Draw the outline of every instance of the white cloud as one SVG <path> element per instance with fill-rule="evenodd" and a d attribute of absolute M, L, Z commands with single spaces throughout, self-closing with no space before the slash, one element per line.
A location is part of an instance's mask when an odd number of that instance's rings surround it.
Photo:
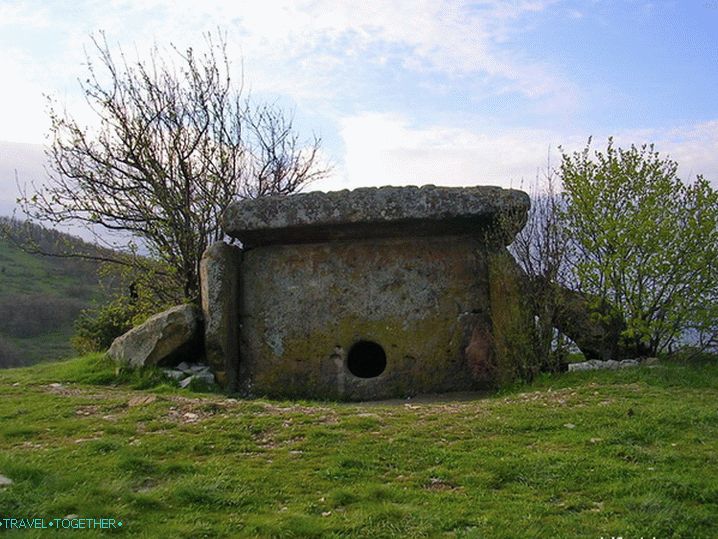
<path fill-rule="evenodd" d="M 381 65 L 392 59 L 408 70 L 451 77 L 478 76 L 485 81 L 484 90 L 499 88 L 534 98 L 571 94 L 575 89 L 549 66 L 498 45 L 521 27 L 516 23 L 520 16 L 542 10 L 550 2 L 523 2 L 487 1 L 478 3 L 462 1 L 437 2 L 433 0 L 403 0 L 391 2 L 341 2 L 325 0 L 309 0 L 297 1 L 276 0 L 262 3 L 261 8 L 247 9 L 235 14 L 239 29 L 238 34 L 248 61 L 257 72 L 259 84 L 270 86 L 277 77 L 267 77 L 266 67 L 287 66 L 283 71 L 292 80 L 304 78 L 317 82 L 317 90 L 327 90 L 328 84 L 344 89 L 344 85 L 333 78 L 326 78 L 337 67 L 326 63 L 328 56 L 337 64 L 351 64 L 365 62 Z M 301 64 L 299 72 L 292 75 L 291 64 Z"/>
<path fill-rule="evenodd" d="M 580 92 L 549 63 L 531 57 L 532 51 L 519 51 L 510 46 L 534 14 L 547 10 L 554 0 L 469 0 L 397 0 L 393 1 L 285 0 L 196 2 L 191 0 L 88 0 L 72 4 L 73 17 L 58 12 L 62 8 L 49 2 L 43 9 L 28 10 L 23 2 L 4 1 L 0 7 L 0 26 L 3 18 L 40 29 L 51 19 L 54 38 L 52 59 L 42 60 L 18 49 L 6 49 L 0 59 L 0 71 L 10 84 L 0 85 L 0 139 L 40 142 L 48 127 L 41 92 L 59 94 L 60 102 L 68 102 L 72 116 L 84 115 L 80 96 L 67 90 L 75 76 L 82 76 L 82 47 L 89 45 L 88 33 L 105 28 L 111 46 L 120 43 L 129 56 L 149 49 L 153 42 L 201 46 L 201 33 L 221 28 L 229 31 L 230 57 L 238 67 L 244 57 L 247 86 L 256 92 L 269 91 L 285 96 L 338 127 L 345 148 L 344 163 L 338 154 L 337 179 L 314 186 L 319 188 L 384 184 L 426 183 L 515 185 L 523 179 L 530 181 L 545 163 L 548 148 L 562 144 L 568 149 L 581 148 L 588 134 L 567 127 L 502 129 L 418 123 L 418 116 L 427 117 L 436 110 L 418 109 L 415 116 L 370 112 L 357 115 L 356 110 L 397 110 L 401 107 L 389 97 L 378 106 L 364 102 L 367 88 L 380 97 L 385 79 L 399 70 L 416 75 L 416 87 L 406 87 L 406 93 L 432 90 L 449 96 L 458 89 L 466 93 L 466 102 L 486 94 L 516 94 L 527 111 L 537 110 L 563 118 L 579 105 Z M 620 143 L 651 140 L 681 163 L 681 171 L 702 172 L 715 181 L 718 176 L 718 128 L 715 121 L 692 126 L 614 133 Z M 374 81 L 364 78 L 373 69 L 385 70 Z M 596 142 L 603 143 L 607 134 L 594 133 Z M 563 16 L 579 16 L 569 9 Z"/>
<path fill-rule="evenodd" d="M 347 183 L 353 187 L 361 185 L 397 185 L 433 183 L 443 185 L 478 185 L 519 186 L 522 180 L 533 179 L 538 168 L 544 166 L 549 146 L 560 142 L 554 135 L 545 131 L 526 129 L 517 129 L 501 133 L 443 126 L 412 127 L 407 119 L 397 115 L 368 113 L 343 119 L 341 133 L 346 147 L 344 176 Z"/>
<path fill-rule="evenodd" d="M 79 36 L 85 43 L 87 33 L 101 28 L 128 47 L 128 41 L 138 43 L 142 49 L 154 39 L 164 41 L 171 39 L 183 45 L 188 38 L 195 39 L 199 33 L 221 27 L 229 30 L 241 44 L 241 51 L 261 74 L 263 85 L 278 79 L 276 69 L 295 65 L 296 74 L 282 72 L 282 78 L 300 79 L 305 76 L 313 78 L 335 68 L 329 64 L 361 60 L 380 63 L 393 56 L 408 69 L 436 72 L 452 76 L 482 74 L 502 81 L 514 91 L 532 96 L 565 90 L 566 83 L 544 66 L 537 66 L 535 59 L 522 58 L 497 46 L 522 27 L 516 22 L 523 16 L 543 10 L 556 0 L 507 2 L 503 0 L 468 1 L 400 0 L 389 2 L 376 0 L 363 2 L 328 0 L 264 0 L 260 2 L 212 2 L 198 3 L 193 0 L 124 0 L 107 3 L 92 1 L 77 4 L 83 19 L 59 17 L 72 43 Z"/>
<path fill-rule="evenodd" d="M 559 145 L 569 152 L 582 149 L 587 141 L 587 135 L 574 132 L 560 132 L 543 129 L 514 129 L 502 131 L 460 128 L 439 125 L 420 127 L 412 126 L 408 119 L 396 114 L 365 113 L 343 119 L 341 131 L 346 150 L 343 169 L 334 181 L 320 187 L 333 189 L 365 186 L 425 184 L 454 185 L 495 185 L 518 188 L 531 185 L 538 171 L 546 168 L 549 151 L 553 167 L 559 164 Z M 618 146 L 655 142 L 656 150 L 678 161 L 682 178 L 689 180 L 697 173 L 702 173 L 718 188 L 718 120 L 686 127 L 624 131 L 613 134 Z M 610 133 L 595 133 L 593 147 L 602 150 Z"/>
<path fill-rule="evenodd" d="M 7 49 L 0 56 L 0 71 L 3 75 L 4 84 L 0 84 L 0 139 L 12 140 L 20 142 L 39 142 L 49 123 L 44 110 L 43 87 L 42 83 L 43 73 L 39 66 L 25 53 L 17 49 Z"/>
<path fill-rule="evenodd" d="M 718 119 L 694 124 L 660 129 L 654 128 L 638 130 L 628 130 L 622 133 L 618 133 L 615 138 L 616 142 L 619 146 L 626 145 L 633 143 L 637 145 L 654 143 L 656 149 L 661 155 L 668 156 L 679 164 L 679 173 L 684 180 L 692 180 L 696 175 L 701 174 L 718 188 Z"/>
<path fill-rule="evenodd" d="M 301 105 L 326 114 L 334 115 L 339 100 L 350 98 L 361 99 L 364 92 L 381 93 L 381 86 L 397 69 L 426 78 L 417 85 L 468 83 L 470 100 L 492 94 L 515 93 L 550 109 L 561 102 L 561 110 L 578 99 L 576 89 L 550 65 L 508 47 L 509 38 L 521 30 L 523 18 L 544 9 L 556 0 L 527 1 L 409 0 L 355 2 L 336 0 L 268 0 L 249 2 L 222 1 L 197 3 L 193 0 L 79 0 L 68 10 L 55 3 L 31 10 L 20 0 L 5 0 L 0 10 L 0 26 L 13 21 L 28 31 L 36 31 L 36 45 L 46 47 L 45 53 L 23 57 L 21 51 L 6 51 L 0 65 L 11 89 L 0 90 L 4 122 L 20 133 L 14 137 L 7 127 L 0 127 L 0 138 L 40 142 L 46 129 L 41 93 L 59 94 L 63 101 L 80 100 L 75 77 L 84 75 L 84 47 L 92 48 L 88 34 L 105 29 L 112 49 L 119 43 L 131 59 L 137 51 L 143 56 L 153 43 L 175 43 L 180 49 L 192 45 L 202 47 L 202 33 L 220 28 L 229 32 L 230 56 L 238 70 L 244 57 L 247 87 L 255 92 L 268 92 L 285 96 Z M 366 74 L 381 69 L 383 74 L 370 81 Z M 51 19 L 50 32 L 45 29 Z"/>
<path fill-rule="evenodd" d="M 50 19 L 47 6 L 30 6 L 24 2 L 6 2 L 0 5 L 0 26 L 5 26 L 10 27 L 19 26 L 35 28 L 47 28 L 50 24 Z"/>

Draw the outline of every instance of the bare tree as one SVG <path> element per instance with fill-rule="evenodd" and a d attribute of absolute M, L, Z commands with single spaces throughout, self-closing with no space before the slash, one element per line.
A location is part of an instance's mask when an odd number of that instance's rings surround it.
<path fill-rule="evenodd" d="M 556 322 L 560 315 L 565 302 L 563 291 L 571 282 L 571 254 L 572 244 L 561 218 L 562 199 L 559 190 L 560 185 L 556 178 L 549 159 L 545 171 L 538 173 L 530 190 L 531 206 L 524 227 L 519 231 L 510 247 L 512 253 L 525 275 L 525 292 L 534 316 L 534 325 L 532 333 L 533 353 L 537 359 L 539 370 L 555 370 L 559 368 L 565 343 L 565 336 L 556 329 Z"/>
<path fill-rule="evenodd" d="M 23 194 L 21 207 L 30 218 L 55 224 L 82 223 L 101 232 L 118 231 L 136 238 L 154 259 L 161 261 L 180 286 L 185 299 L 195 299 L 199 292 L 198 273 L 200 257 L 207 245 L 224 237 L 218 219 L 231 199 L 291 193 L 329 172 L 318 163 L 319 138 L 301 141 L 294 128 L 292 118 L 273 105 L 254 106 L 232 82 L 224 37 L 206 36 L 206 51 L 199 53 L 190 48 L 183 52 L 174 47 L 164 56 L 155 45 L 147 61 L 129 62 L 121 50 L 113 55 L 103 34 L 93 40 L 96 61 L 87 55 L 88 76 L 80 83 L 86 100 L 99 122 L 93 129 L 84 126 L 54 102 L 49 104 L 51 122 L 49 155 L 52 171 L 51 180 L 31 195 Z"/>

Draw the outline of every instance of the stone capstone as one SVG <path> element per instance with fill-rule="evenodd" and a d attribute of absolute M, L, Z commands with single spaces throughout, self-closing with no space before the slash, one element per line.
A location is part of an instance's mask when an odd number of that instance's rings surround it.
<path fill-rule="evenodd" d="M 151 317 L 147 321 L 114 340 L 108 352 L 108 356 L 118 363 L 134 367 L 139 367 L 157 365 L 170 365 L 179 361 L 184 357 L 191 357 L 198 352 L 201 342 L 201 315 L 199 309 L 191 305 L 180 305 Z"/>
<path fill-rule="evenodd" d="M 501 215 L 511 215 L 513 230 L 506 238 L 509 243 L 523 226 L 530 203 L 528 195 L 521 191 L 485 186 L 460 188 L 429 186 L 419 187 L 396 187 L 364 188 L 327 193 L 317 192 L 287 196 L 273 196 L 241 201 L 229 205 L 222 217 L 223 228 L 227 234 L 240 240 L 245 247 L 273 244 L 284 244 L 358 238 L 435 236 L 439 235 L 474 234 L 479 227 L 495 224 Z"/>

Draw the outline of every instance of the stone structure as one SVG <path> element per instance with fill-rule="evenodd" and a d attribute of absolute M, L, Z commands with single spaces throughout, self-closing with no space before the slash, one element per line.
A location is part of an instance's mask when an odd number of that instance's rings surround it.
<path fill-rule="evenodd" d="M 526 193 L 492 187 L 452 188 L 428 186 L 368 188 L 330 193 L 312 193 L 237 202 L 227 209 L 222 220 L 225 232 L 242 243 L 242 248 L 220 243 L 210 247 L 202 258 L 201 271 L 206 356 L 221 383 L 244 394 L 357 400 L 408 396 L 420 393 L 474 389 L 493 383 L 501 362 L 501 346 L 496 346 L 496 334 L 506 340 L 519 300 L 515 278 L 497 270 L 508 255 L 505 246 L 522 225 L 530 203 Z M 512 232 L 496 225 L 503 215 L 516 226 Z"/>

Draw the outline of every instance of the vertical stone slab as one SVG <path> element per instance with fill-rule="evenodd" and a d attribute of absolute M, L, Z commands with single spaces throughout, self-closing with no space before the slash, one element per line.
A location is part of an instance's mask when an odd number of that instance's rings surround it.
<path fill-rule="evenodd" d="M 239 279 L 242 249 L 223 242 L 217 242 L 208 247 L 203 254 L 200 265 L 201 300 L 204 319 L 206 360 L 215 373 L 217 381 L 228 390 L 234 391 L 237 385 L 238 369 L 240 359 L 238 307 L 239 301 Z"/>
<path fill-rule="evenodd" d="M 358 400 L 404 397 L 424 393 L 477 389 L 462 352 L 473 329 L 478 326 L 490 333 L 488 295 L 484 252 L 481 241 L 470 236 L 385 238 L 255 247 L 243 252 L 240 285 L 241 366 L 240 394 Z M 491 344 L 484 338 L 480 344 Z"/>

